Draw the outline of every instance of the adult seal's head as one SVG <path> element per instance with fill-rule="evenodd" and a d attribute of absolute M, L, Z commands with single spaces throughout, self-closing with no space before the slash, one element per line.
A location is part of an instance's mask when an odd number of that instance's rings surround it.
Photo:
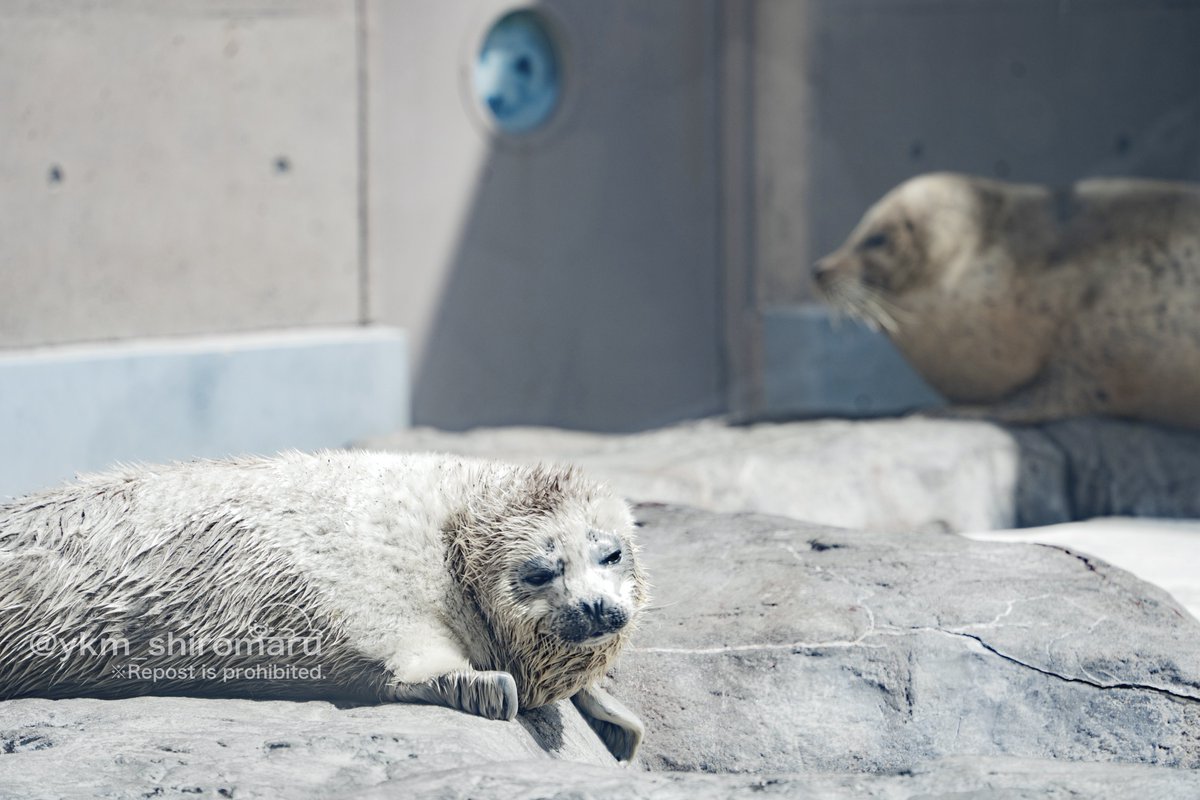
<path fill-rule="evenodd" d="M 816 264 L 813 275 L 818 290 L 831 305 L 891 334 L 899 334 L 901 318 L 909 319 L 922 302 L 956 280 L 956 273 L 979 246 L 982 218 L 987 214 L 986 203 L 976 183 L 960 176 L 937 174 L 918 177 L 899 186 L 870 208 L 842 246 Z"/>
<path fill-rule="evenodd" d="M 1088 180 L 1059 190 L 942 173 L 918 176 L 898 186 L 869 209 L 843 245 L 816 265 L 814 275 L 818 292 L 834 307 L 886 331 L 917 371 L 953 402 L 978 406 L 964 411 L 1014 421 L 1038 421 L 1083 414 L 1112 414 L 1200 428 L 1200 318 L 1193 312 L 1200 302 L 1200 189 L 1192 185 L 1125 179 Z"/>

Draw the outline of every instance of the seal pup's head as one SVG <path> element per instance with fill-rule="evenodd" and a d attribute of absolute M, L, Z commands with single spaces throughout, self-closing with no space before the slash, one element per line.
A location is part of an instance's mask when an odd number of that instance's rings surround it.
<path fill-rule="evenodd" d="M 894 336 L 918 304 L 913 300 L 924 291 L 954 281 L 967 261 L 963 257 L 977 246 L 981 195 L 971 177 L 946 173 L 933 173 L 914 177 L 889 192 L 869 209 L 841 247 L 817 262 L 813 269 L 813 280 L 820 296 L 838 311 L 860 319 L 874 329 L 882 328 Z"/>
<path fill-rule="evenodd" d="M 584 479 L 574 469 L 553 467 L 504 467 L 498 472 L 494 464 L 491 478 L 480 477 L 483 490 L 447 525 L 447 556 L 452 573 L 488 627 L 487 638 L 491 643 L 488 668 L 508 670 L 517 680 L 521 707 L 529 708 L 567 697 L 599 678 L 625 642 L 648 598 L 648 581 L 639 563 L 629 506 L 603 486 Z"/>
<path fill-rule="evenodd" d="M 512 566 L 506 588 L 523 614 L 537 619 L 543 633 L 557 637 L 565 644 L 599 644 L 620 633 L 640 608 L 634 548 L 623 521 L 578 518 L 550 524 Z"/>

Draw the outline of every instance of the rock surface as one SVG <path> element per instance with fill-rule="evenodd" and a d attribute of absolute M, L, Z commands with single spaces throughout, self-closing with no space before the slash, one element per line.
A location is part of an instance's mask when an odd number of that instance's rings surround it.
<path fill-rule="evenodd" d="M 611 679 L 611 691 L 642 714 L 648 731 L 639 769 L 617 767 L 568 703 L 520 716 L 517 723 L 491 722 L 438 708 L 397 705 L 340 709 L 323 702 L 296 703 L 160 698 L 121 700 L 19 700 L 0 703 L 0 797 L 258 797 L 607 798 L 713 798 L 752 793 L 779 797 L 900 798 L 924 793 L 984 797 L 1195 798 L 1199 787 L 1200 745 L 1200 626 L 1162 592 L 1107 564 L 1050 546 L 974 542 L 945 533 L 889 534 L 831 529 L 774 517 L 651 505 L 638 507 L 646 562 L 655 584 L 654 605 Z"/>
<path fill-rule="evenodd" d="M 618 769 L 615 762 L 568 701 L 524 714 L 515 722 L 491 721 L 432 706 L 396 705 L 338 708 L 329 703 L 146 697 L 121 700 L 70 699 L 64 700 L 25 699 L 0 702 L 0 798 L 201 796 L 239 798 L 339 796 L 420 776 L 457 774 L 464 769 L 516 762 L 546 765 L 552 758 Z"/>
<path fill-rule="evenodd" d="M 1017 492 L 1018 526 L 1023 527 L 1105 516 L 1200 518 L 1200 433 L 1129 421 L 1080 419 L 1009 429 L 1021 455 Z"/>
<path fill-rule="evenodd" d="M 1080 522 L 1004 531 L 979 532 L 968 534 L 969 538 L 985 541 L 1012 542 L 1032 542 L 1063 547 L 1100 558 L 1164 589 L 1196 618 L 1200 619 L 1200 523 L 1193 520 L 1179 520 L 1118 517 L 1107 517 Z"/>
<path fill-rule="evenodd" d="M 355 800 L 391 800 L 396 797 L 433 798 L 440 800 L 486 800 L 490 798 L 525 800 L 725 800 L 736 797 L 793 798 L 808 800 L 910 800 L 917 797 L 968 800 L 1127 800 L 1131 797 L 1145 797 L 1157 800 L 1194 800 L 1200 792 L 1200 772 L 1128 765 L 1078 763 L 1017 759 L 958 758 L 932 763 L 902 774 L 881 775 L 837 774 L 793 775 L 721 775 L 686 773 L 640 773 L 556 762 L 499 764 L 473 768 L 459 772 L 426 774 L 354 795 Z"/>
<path fill-rule="evenodd" d="M 1095 419 L 1071 420 L 1038 426 L 1006 428 L 987 422 L 910 417 L 867 421 L 824 420 L 736 427 L 712 419 L 638 434 L 616 436 L 534 428 L 501 428 L 452 433 L 423 429 L 408 430 L 364 443 L 371 448 L 441 451 L 527 461 L 558 460 L 574 462 L 634 500 L 680 503 L 720 512 L 757 511 L 838 526 L 869 529 L 978 531 L 1050 524 L 1104 515 L 1200 517 L 1200 433 L 1166 429 L 1142 423 Z"/>
<path fill-rule="evenodd" d="M 831 525 L 860 528 L 981 530 L 1010 527 L 1017 513 L 1014 503 L 1018 460 L 1017 444 L 1006 432 L 987 423 L 908 418 L 903 420 L 802 422 L 739 427 L 708 420 L 631 435 L 605 435 L 546 428 L 495 428 L 456 433 L 417 428 L 365 443 L 375 449 L 431 450 L 523 461 L 557 460 L 574 463 L 633 500 L 679 503 L 719 512 L 758 511 Z"/>
<path fill-rule="evenodd" d="M 614 675 L 612 691 L 644 716 L 648 732 L 641 758 L 649 768 L 713 772 L 871 772 L 909 770 L 927 761 L 959 754 L 1200 767 L 1200 625 L 1163 591 L 1109 565 L 1062 549 L 1037 545 L 976 542 L 945 533 L 890 534 L 828 529 L 775 517 L 715 514 L 674 507 L 641 506 L 637 510 L 647 566 L 654 582 L 654 606 Z"/>

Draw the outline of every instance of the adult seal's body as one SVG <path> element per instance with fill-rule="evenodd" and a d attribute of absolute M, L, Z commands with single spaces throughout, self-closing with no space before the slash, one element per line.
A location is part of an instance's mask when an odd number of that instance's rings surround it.
<path fill-rule="evenodd" d="M 641 722 L 597 686 L 647 600 L 647 583 L 638 563 L 629 510 L 623 501 L 568 469 L 522 467 L 430 455 L 328 453 L 132 469 L 92 477 L 0 507 L 0 697 L 124 696 L 153 693 L 433 702 L 495 719 L 511 719 L 517 711 L 570 697 L 618 758 L 630 759 L 642 736 Z"/>
<path fill-rule="evenodd" d="M 832 305 L 884 328 L 915 369 L 951 401 L 976 407 L 960 409 L 1019 423 L 1090 414 L 1134 417 L 1200 429 L 1200 188 L 1183 184 L 1120 179 L 1088 180 L 1063 191 L 948 174 L 929 174 L 901 184 L 871 208 L 843 246 L 817 264 L 815 276 L 819 290 Z"/>

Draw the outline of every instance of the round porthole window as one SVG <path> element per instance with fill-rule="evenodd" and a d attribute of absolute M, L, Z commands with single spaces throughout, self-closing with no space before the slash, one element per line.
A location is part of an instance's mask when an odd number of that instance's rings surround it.
<path fill-rule="evenodd" d="M 522 134 L 536 130 L 550 119 L 559 104 L 563 72 L 559 54 L 544 18 L 535 11 L 519 10 L 504 15 L 487 32 L 473 65 L 472 86 L 478 103 L 500 131 L 510 134 Z"/>

